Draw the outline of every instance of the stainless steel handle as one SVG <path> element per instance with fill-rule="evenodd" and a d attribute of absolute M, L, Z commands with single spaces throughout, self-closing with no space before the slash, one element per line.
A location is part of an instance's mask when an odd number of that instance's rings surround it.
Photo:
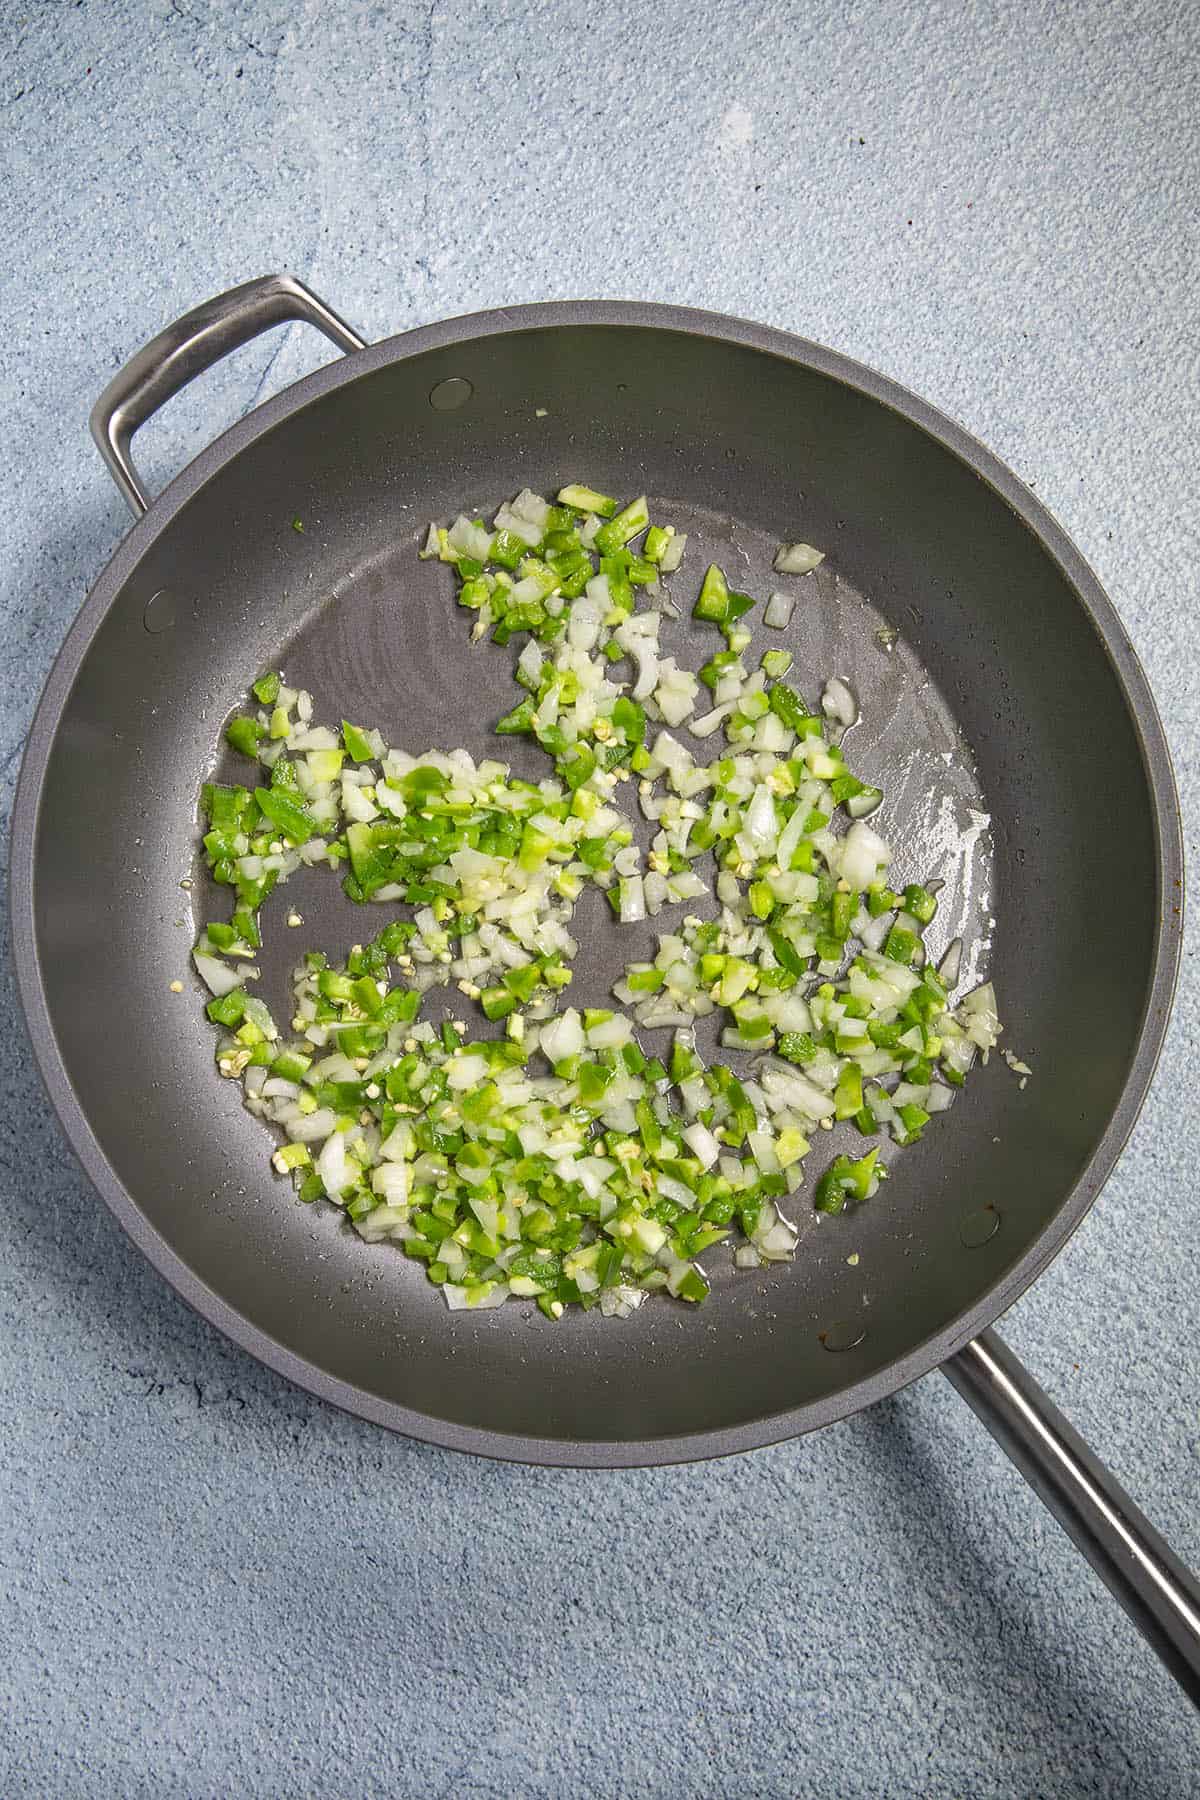
<path fill-rule="evenodd" d="M 988 1330 L 942 1366 L 945 1374 L 1054 1514 L 1190 1698 L 1200 1706 L 1200 1585 L 1017 1359 L 994 1333 Z"/>
<path fill-rule="evenodd" d="M 175 321 L 134 355 L 110 382 L 93 408 L 90 423 L 93 437 L 116 484 L 137 517 L 146 512 L 152 502 L 135 469 L 130 452 L 133 433 L 175 393 L 235 349 L 278 324 L 297 321 L 314 325 L 346 353 L 365 348 L 365 341 L 301 282 L 289 274 L 273 274 L 246 283 L 207 301 Z"/>

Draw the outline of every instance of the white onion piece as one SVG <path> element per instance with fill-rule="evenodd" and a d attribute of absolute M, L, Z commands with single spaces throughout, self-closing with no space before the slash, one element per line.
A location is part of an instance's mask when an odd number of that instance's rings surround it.
<path fill-rule="evenodd" d="M 380 1156 L 383 1161 L 404 1162 L 407 1158 L 407 1153 L 412 1141 L 412 1127 L 405 1121 L 398 1121 L 381 1145 Z"/>
<path fill-rule="evenodd" d="M 756 750 L 767 752 L 774 754 L 784 751 L 791 743 L 791 731 L 775 714 L 768 714 L 757 722 L 753 741 Z"/>
<path fill-rule="evenodd" d="M 372 1173 L 371 1183 L 372 1189 L 388 1206 L 398 1206 L 407 1202 L 409 1190 L 409 1167 L 406 1162 L 384 1161 L 379 1164 Z"/>
<path fill-rule="evenodd" d="M 591 606 L 606 616 L 611 606 L 611 600 L 608 576 L 601 574 L 591 578 L 586 585 L 584 597 Z"/>
<path fill-rule="evenodd" d="M 763 1174 L 775 1174 L 779 1172 L 779 1163 L 772 1134 L 766 1131 L 756 1130 L 748 1133 L 747 1142 L 755 1162 Z"/>
<path fill-rule="evenodd" d="M 997 1012 L 994 989 L 991 982 L 982 984 L 965 997 L 958 1009 L 957 1017 L 968 1037 L 985 1053 L 996 1045 L 1001 1028 Z"/>
<path fill-rule="evenodd" d="M 511 503 L 512 510 L 520 516 L 531 520 L 544 535 L 550 514 L 550 503 L 543 497 L 525 487 Z"/>
<path fill-rule="evenodd" d="M 957 936 L 948 947 L 938 967 L 937 974 L 948 990 L 952 989 L 957 982 L 960 971 L 963 953 L 963 939 Z"/>
<path fill-rule="evenodd" d="M 660 569 L 665 573 L 674 573 L 681 565 L 688 534 L 675 532 L 671 534 L 665 547 L 659 565 Z"/>
<path fill-rule="evenodd" d="M 532 548 L 539 544 L 544 534 L 543 528 L 517 513 L 510 506 L 502 506 L 495 515 L 494 522 L 496 531 L 505 530 Z"/>
<path fill-rule="evenodd" d="M 770 851 L 778 839 L 778 824 L 773 794 L 765 784 L 761 784 L 755 789 L 750 806 L 745 816 L 744 835 L 760 854 Z"/>
<path fill-rule="evenodd" d="M 852 819 L 856 820 L 867 817 L 882 804 L 883 795 L 881 790 L 868 787 L 862 794 L 851 796 L 846 803 L 846 808 Z"/>
<path fill-rule="evenodd" d="M 620 907 L 619 916 L 621 924 L 638 923 L 646 917 L 646 902 L 642 878 L 636 874 L 622 879 L 620 886 Z"/>
<path fill-rule="evenodd" d="M 733 699 L 696 719 L 692 720 L 689 727 L 692 734 L 697 737 L 707 737 L 717 730 L 722 723 L 736 708 L 737 700 Z"/>
<path fill-rule="evenodd" d="M 488 1294 L 472 1302 L 466 1286 L 447 1282 L 441 1288 L 449 1310 L 489 1310 L 503 1305 L 507 1301 L 509 1291 L 507 1282 L 500 1281 Z M 376 1214 L 368 1214 L 362 1223 L 369 1226 Z"/>
<path fill-rule="evenodd" d="M 597 644 L 602 628 L 606 609 L 588 594 L 573 602 L 567 625 L 568 643 L 572 648 L 589 651 Z"/>
<path fill-rule="evenodd" d="M 258 979 L 259 971 L 241 964 L 236 971 L 217 958 L 200 951 L 193 951 L 193 960 L 198 973 L 211 993 L 216 997 L 220 998 L 241 986 L 246 979 Z"/>
<path fill-rule="evenodd" d="M 617 1284 L 601 1291 L 599 1302 L 601 1314 L 607 1317 L 628 1318 L 646 1298 L 646 1290 L 625 1284 Z"/>
<path fill-rule="evenodd" d="M 447 1080 L 452 1091 L 467 1091 L 481 1084 L 486 1077 L 487 1071 L 486 1059 L 478 1055 L 465 1055 L 454 1058 L 447 1071 Z"/>
<path fill-rule="evenodd" d="M 654 1177 L 655 1190 L 664 1197 L 690 1209 L 695 1203 L 695 1195 L 683 1182 L 660 1171 L 656 1171 Z"/>
<path fill-rule="evenodd" d="M 677 667 L 673 658 L 665 658 L 659 662 L 659 681 L 654 697 L 666 723 L 673 727 L 679 726 L 694 710 L 699 684 L 696 676 Z"/>
<path fill-rule="evenodd" d="M 785 1032 L 807 1032 L 811 1030 L 811 1014 L 806 1000 L 793 990 L 777 996 L 772 996 L 770 1004 L 764 1006 L 777 1030 Z"/>
<path fill-rule="evenodd" d="M 839 677 L 833 677 L 827 683 L 821 699 L 822 710 L 826 716 L 846 728 L 853 726 L 859 717 L 857 701 L 848 685 Z"/>
<path fill-rule="evenodd" d="M 316 1163 L 316 1172 L 321 1178 L 326 1194 L 332 1199 L 338 1199 L 350 1180 L 350 1175 L 347 1167 L 346 1138 L 344 1133 L 334 1130 L 328 1137 Z"/>
<path fill-rule="evenodd" d="M 316 1112 L 287 1120 L 287 1127 L 290 1138 L 294 1141 L 308 1144 L 323 1141 L 334 1131 L 337 1121 L 336 1115 L 330 1108 L 319 1108 Z"/>
<path fill-rule="evenodd" d="M 568 1008 L 565 1012 L 541 1027 L 540 1047 L 547 1060 L 553 1064 L 580 1054 L 584 1047 L 584 1034 L 579 1013 L 573 1008 Z"/>
<path fill-rule="evenodd" d="M 636 676 L 631 692 L 634 700 L 643 701 L 652 694 L 659 680 L 659 661 L 654 644 L 649 641 L 633 638 L 628 648 L 628 652 L 636 667 Z"/>
<path fill-rule="evenodd" d="M 673 1002 L 655 996 L 639 1005 L 636 1016 L 639 1023 L 646 1029 L 656 1029 L 668 1027 L 681 1027 L 692 1023 L 693 1015 L 690 1011 L 685 1011 Z"/>
<path fill-rule="evenodd" d="M 884 913 L 873 919 L 868 918 L 856 934 L 867 949 L 877 952 L 881 950 L 892 924 L 892 914 Z"/>
<path fill-rule="evenodd" d="M 894 1106 L 889 1095 L 880 1087 L 874 1087 L 867 1102 L 876 1116 L 883 1123 L 892 1123 L 896 1116 Z"/>
<path fill-rule="evenodd" d="M 791 1107 L 808 1117 L 818 1119 L 831 1116 L 836 1108 L 833 1097 L 793 1070 L 785 1073 L 776 1066 L 769 1066 L 763 1071 L 762 1083 L 769 1104 L 774 1111 L 786 1106 Z"/>
<path fill-rule="evenodd" d="M 680 771 L 687 770 L 693 761 L 691 753 L 665 730 L 658 734 L 651 753 L 653 761 L 668 771 Z"/>
<path fill-rule="evenodd" d="M 288 748 L 294 751 L 331 750 L 338 747 L 339 740 L 331 729 L 324 727 L 313 727 L 299 730 L 293 728 L 288 739 Z"/>
<path fill-rule="evenodd" d="M 693 1118 L 710 1103 L 710 1096 L 703 1076 L 696 1075 L 679 1084 L 680 1099 L 684 1110 L 688 1117 Z"/>
<path fill-rule="evenodd" d="M 717 879 L 717 896 L 723 906 L 733 909 L 740 907 L 742 895 L 736 876 L 730 869 L 721 869 Z"/>
<path fill-rule="evenodd" d="M 770 1261 L 778 1261 L 789 1260 L 795 1247 L 798 1235 L 794 1228 L 782 1219 L 777 1219 L 775 1223 L 760 1240 L 756 1237 L 755 1241 L 764 1257 Z"/>
<path fill-rule="evenodd" d="M 246 1074 L 246 1087 L 253 1092 L 255 1085 L 264 1098 L 277 1098 L 281 1097 L 295 1100 L 299 1098 L 301 1090 L 298 1084 L 274 1076 L 253 1085 L 250 1080 L 251 1074 L 257 1072 L 247 1069 Z"/>
<path fill-rule="evenodd" d="M 361 1237 L 368 1243 L 381 1242 L 385 1237 L 402 1241 L 407 1237 L 415 1234 L 407 1222 L 407 1207 L 380 1205 L 371 1212 L 355 1222 L 355 1227 Z"/>
<path fill-rule="evenodd" d="M 775 629 L 786 629 L 790 622 L 795 604 L 795 596 L 777 591 L 770 594 L 764 612 L 764 624 Z"/>
<path fill-rule="evenodd" d="M 633 614 L 624 619 L 614 634 L 617 640 L 623 647 L 628 647 L 636 638 L 647 637 L 656 639 L 660 628 L 660 619 L 657 613 L 650 611 Z"/>
<path fill-rule="evenodd" d="M 802 835 L 808 808 L 801 801 L 795 808 L 780 834 L 776 854 L 777 860 L 782 870 L 788 871 Z"/>
<path fill-rule="evenodd" d="M 892 853 L 889 845 L 869 825 L 856 820 L 842 842 L 840 875 L 852 890 L 861 891 L 870 887 L 881 868 L 890 862 Z"/>
<path fill-rule="evenodd" d="M 561 687 L 558 682 L 554 682 L 548 689 L 534 715 L 535 722 L 539 729 L 555 724 L 558 718 Z"/>
<path fill-rule="evenodd" d="M 341 797 L 342 810 L 351 821 L 366 823 L 378 817 L 379 808 L 364 794 L 359 786 L 348 781 L 343 781 Z"/>
<path fill-rule="evenodd" d="M 680 871 L 669 878 L 668 888 L 673 899 L 680 901 L 700 897 L 708 893 L 708 884 L 694 871 L 689 869 Z"/>
<path fill-rule="evenodd" d="M 658 871 L 648 871 L 643 878 L 643 889 L 647 913 L 651 916 L 657 916 L 666 902 L 668 885 L 666 878 Z"/>
<path fill-rule="evenodd" d="M 615 1014 L 613 1018 L 592 1026 L 586 1033 L 588 1045 L 593 1048 L 621 1048 L 632 1039 L 632 1030 L 628 1020 L 623 1014 Z"/>
<path fill-rule="evenodd" d="M 716 1162 L 720 1152 L 720 1147 L 715 1135 L 705 1126 L 698 1122 L 683 1130 L 683 1140 L 693 1152 L 704 1170 L 708 1170 Z"/>
<path fill-rule="evenodd" d="M 914 1084 L 903 1080 L 897 1084 L 892 1096 L 893 1103 L 897 1108 L 910 1104 L 915 1104 L 925 1109 L 929 1089 L 928 1084 Z"/>
<path fill-rule="evenodd" d="M 782 543 L 774 559 L 773 567 L 778 572 L 800 575 L 810 572 L 825 560 L 825 554 L 804 542 Z"/>
<path fill-rule="evenodd" d="M 493 535 L 484 528 L 474 524 L 464 515 L 459 514 L 448 532 L 448 545 L 462 555 L 486 563 L 492 549 Z"/>

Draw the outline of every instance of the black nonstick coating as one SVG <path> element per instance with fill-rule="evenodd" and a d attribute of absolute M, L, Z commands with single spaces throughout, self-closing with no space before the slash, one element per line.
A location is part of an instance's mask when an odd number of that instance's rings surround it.
<path fill-rule="evenodd" d="M 1137 663 L 1093 577 L 1033 499 L 966 435 L 879 377 L 783 334 L 671 309 L 613 305 L 534 307 L 410 333 L 321 372 L 243 422 L 187 469 L 134 530 L 93 592 L 52 676 L 31 737 L 14 824 L 14 913 L 20 982 L 38 1058 L 71 1139 L 110 1206 L 179 1291 L 249 1350 L 335 1402 L 420 1437 L 496 1455 L 597 1465 L 673 1460 L 747 1448 L 828 1422 L 931 1368 L 1001 1312 L 1049 1259 L 1090 1203 L 1134 1119 L 1160 1042 L 1178 948 L 1178 825 L 1162 734 Z M 840 1219 L 816 1219 L 800 1197 L 801 1244 L 794 1265 L 735 1274 L 723 1249 L 708 1253 L 715 1293 L 701 1309 L 656 1301 L 624 1323 L 581 1314 L 552 1325 L 526 1304 L 452 1318 L 417 1264 L 360 1241 L 329 1208 L 304 1208 L 268 1168 L 268 1135 L 213 1072 L 213 1040 L 187 960 L 196 922 L 211 898 L 195 862 L 196 788 L 213 766 L 223 720 L 265 666 L 313 689 L 319 717 L 378 724 L 392 744 L 497 753 L 489 726 L 512 702 L 512 649 L 473 648 L 446 569 L 414 557 L 428 519 L 573 479 L 651 498 L 652 513 L 690 532 L 690 553 L 673 590 L 688 609 L 708 558 L 764 597 L 778 540 L 799 535 L 829 551 L 785 635 L 757 628 L 754 650 L 788 643 L 809 694 L 835 672 L 858 688 L 865 718 L 850 739 L 853 766 L 888 790 L 879 828 L 903 848 L 899 874 L 948 879 L 935 947 L 960 930 L 995 979 L 1009 1042 L 1037 1071 L 1024 1092 L 996 1057 L 917 1147 L 892 1157 L 892 1178 L 872 1203 Z M 339 954 L 382 922 L 313 872 L 267 904 L 264 989 L 277 998 L 295 950 L 317 944 Z M 622 959 L 650 940 L 616 936 L 597 894 L 576 913 L 582 948 L 572 999 L 599 1002 Z M 525 773 L 547 769 L 536 748 L 506 743 Z M 707 637 L 690 622 L 678 630 L 693 666 Z M 819 1134 L 810 1172 L 842 1146 L 839 1134 Z"/>

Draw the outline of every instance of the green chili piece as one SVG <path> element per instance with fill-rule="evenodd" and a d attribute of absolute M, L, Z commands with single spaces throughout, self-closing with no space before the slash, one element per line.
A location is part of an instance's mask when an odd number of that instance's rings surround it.
<path fill-rule="evenodd" d="M 920 946 L 920 940 L 916 934 L 902 927 L 893 925 L 884 944 L 884 955 L 891 960 L 904 965 L 911 965 L 917 956 Z"/>
<path fill-rule="evenodd" d="M 937 911 L 937 897 L 922 885 L 911 884 L 904 889 L 904 909 L 922 925 L 926 925 L 931 922 Z"/>
<path fill-rule="evenodd" d="M 295 845 L 304 844 L 317 834 L 318 828 L 315 822 L 304 808 L 294 803 L 277 790 L 258 787 L 255 791 L 255 798 L 262 815 L 275 826 Z"/>
<path fill-rule="evenodd" d="M 343 741 L 346 751 L 357 765 L 374 759 L 374 752 L 364 733 L 358 728 L 343 719 L 341 728 Z"/>
<path fill-rule="evenodd" d="M 706 570 L 692 616 L 702 620 L 723 625 L 728 617 L 729 591 L 724 572 L 714 563 Z"/>
<path fill-rule="evenodd" d="M 649 525 L 649 516 L 646 498 L 642 495 L 613 516 L 596 532 L 594 541 L 596 550 L 603 556 L 623 546 Z"/>
<path fill-rule="evenodd" d="M 594 514 L 602 518 L 611 518 L 617 511 L 617 501 L 583 484 L 570 484 L 558 491 L 557 498 L 561 505 L 570 508 L 574 513 Z"/>
<path fill-rule="evenodd" d="M 802 722 L 810 716 L 808 710 L 800 696 L 788 685 L 780 681 L 772 683 L 769 693 L 769 703 L 771 712 L 775 714 L 787 728 L 795 732 L 799 731 Z"/>
<path fill-rule="evenodd" d="M 229 722 L 225 730 L 225 738 L 231 748 L 249 757 L 257 757 L 257 745 L 264 735 L 264 728 L 254 717 L 247 715 L 239 715 Z"/>

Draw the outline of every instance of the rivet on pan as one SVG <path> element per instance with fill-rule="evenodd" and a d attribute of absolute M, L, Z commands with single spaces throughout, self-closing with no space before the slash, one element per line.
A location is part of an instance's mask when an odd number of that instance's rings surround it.
<path fill-rule="evenodd" d="M 1000 1215 L 992 1206 L 985 1206 L 968 1212 L 962 1219 L 959 1228 L 960 1239 L 964 1247 L 971 1248 L 980 1247 L 985 1244 L 996 1234 L 1000 1224 Z"/>
<path fill-rule="evenodd" d="M 848 1321 L 838 1321 L 818 1334 L 819 1340 L 826 1350 L 832 1352 L 846 1351 L 855 1348 L 863 1342 L 867 1334 L 866 1326 L 860 1323 Z"/>
<path fill-rule="evenodd" d="M 445 411 L 457 410 L 469 401 L 474 391 L 472 383 L 467 378 L 451 377 L 438 383 L 430 390 L 429 401 L 434 410 Z"/>
<path fill-rule="evenodd" d="M 146 604 L 143 615 L 144 630 L 152 634 L 158 634 L 172 626 L 175 621 L 175 598 L 171 592 L 164 589 L 156 592 Z"/>

